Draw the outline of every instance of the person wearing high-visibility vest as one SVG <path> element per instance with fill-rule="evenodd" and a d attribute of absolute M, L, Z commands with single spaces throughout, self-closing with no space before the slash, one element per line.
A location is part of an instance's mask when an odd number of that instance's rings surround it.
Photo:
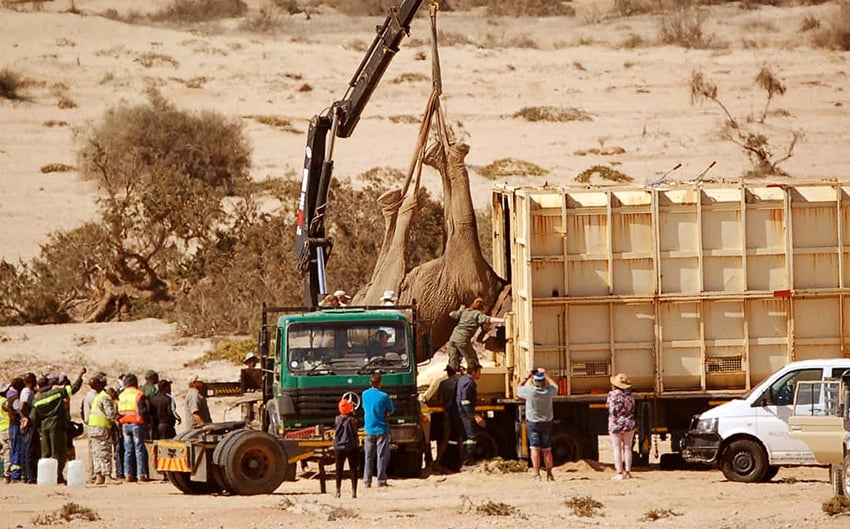
<path fill-rule="evenodd" d="M 82 376 L 86 373 L 86 368 L 82 368 L 76 381 L 70 385 L 53 384 L 52 380 L 43 376 L 38 380 L 38 392 L 33 403 L 30 418 L 34 427 L 38 429 L 41 437 L 41 458 L 55 458 L 58 463 L 57 474 L 59 483 L 65 483 L 63 472 L 68 455 L 68 431 L 70 424 L 69 404 L 71 396 L 79 391 L 82 385 Z"/>
<path fill-rule="evenodd" d="M 138 378 L 134 373 L 125 374 L 124 383 L 125 388 L 119 395 L 118 407 L 119 423 L 121 424 L 124 443 L 124 459 L 125 481 L 130 482 L 149 482 L 147 453 L 145 446 L 145 441 L 147 437 L 147 430 L 146 426 L 149 413 L 149 403 L 143 391 L 138 388 Z M 135 467 L 135 477 L 131 474 Z"/>
<path fill-rule="evenodd" d="M 107 381 L 105 375 L 99 374 L 89 380 L 89 386 L 97 393 L 91 404 L 87 422 L 88 434 L 91 441 L 91 456 L 96 485 L 105 484 L 107 477 L 111 477 L 112 457 L 112 442 L 111 433 L 113 421 L 117 418 L 117 412 L 114 402 L 105 389 Z"/>
<path fill-rule="evenodd" d="M 6 393 L 10 385 L 3 382 L 0 386 L 0 457 L 3 463 L 3 473 L 4 477 L 10 475 L 11 467 L 11 441 L 9 432 L 10 424 L 10 415 L 6 408 L 7 400 Z"/>

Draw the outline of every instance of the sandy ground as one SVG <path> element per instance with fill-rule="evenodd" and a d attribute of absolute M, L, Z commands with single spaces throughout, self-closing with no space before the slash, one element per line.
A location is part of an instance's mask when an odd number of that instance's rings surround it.
<path fill-rule="evenodd" d="M 734 5 L 713 8 L 704 29 L 729 46 L 701 51 L 655 45 L 658 21 L 650 17 L 610 18 L 610 3 L 583 0 L 574 19 L 492 19 L 480 14 L 441 13 L 444 100 L 449 119 L 462 129 L 472 149 L 468 158 L 476 207 L 487 208 L 492 182 L 479 175 L 479 169 L 504 156 L 535 163 L 549 170 L 545 177 L 505 179 L 512 184 L 569 183 L 577 173 L 595 164 L 613 165 L 643 185 L 682 162 L 673 179 L 688 180 L 717 159 L 713 177 L 735 180 L 750 166 L 744 153 L 718 135 L 723 119 L 716 106 L 690 104 L 690 74 L 698 68 L 718 84 L 722 99 L 737 117 L 759 116 L 765 100 L 753 81 L 762 65 L 770 65 L 788 88 L 771 103 L 769 121 L 781 148 L 794 129 L 806 136 L 784 168 L 798 180 L 842 178 L 850 161 L 847 78 L 849 54 L 810 47 L 810 35 L 798 31 L 805 16 L 834 19 L 835 5 L 745 11 Z M 351 19 L 330 12 L 287 20 L 284 32 L 271 36 L 239 31 L 236 21 L 223 21 L 192 30 L 124 24 L 100 17 L 63 14 L 70 2 L 55 1 L 38 14 L 0 9 L 0 64 L 24 75 L 29 82 L 27 102 L 0 101 L 0 258 L 14 261 L 34 257 L 50 233 L 96 218 L 96 188 L 72 171 L 43 174 L 39 168 L 52 162 L 73 166 L 84 133 L 111 106 L 142 101 L 145 88 L 154 85 L 180 108 L 211 109 L 242 119 L 253 148 L 252 178 L 259 180 L 299 174 L 308 119 L 341 97 L 379 19 Z M 670 527 L 721 528 L 848 527 L 848 518 L 828 518 L 819 508 L 832 494 L 825 469 L 784 469 L 772 483 L 751 485 L 726 482 L 719 472 L 661 471 L 655 465 L 639 471 L 633 481 L 611 482 L 610 458 L 603 441 L 601 472 L 582 462 L 558 468 L 556 483 L 532 483 L 529 474 L 488 474 L 479 469 L 457 475 L 394 482 L 390 490 L 364 490 L 354 502 L 318 494 L 318 482 L 304 479 L 263 497 L 185 497 L 165 483 L 67 489 L 0 485 L 0 527 L 29 527 L 35 517 L 73 501 L 98 512 L 101 521 L 70 523 L 74 527 L 355 527 L 464 527 L 550 525 L 621 527 L 651 524 Z M 4 379 L 27 370 L 77 371 L 83 365 L 110 375 L 153 368 L 174 381 L 176 396 L 182 401 L 187 376 L 196 372 L 209 380 L 236 380 L 238 367 L 223 363 L 195 364 L 213 341 L 181 338 L 173 326 L 155 319 L 129 323 L 0 328 L 0 375 Z M 412 154 L 417 126 L 394 118 L 419 116 L 429 93 L 426 19 L 419 18 L 368 107 L 354 136 L 336 143 L 336 175 L 351 178 L 377 165 L 405 169 Z M 522 107 L 576 107 L 592 114 L 592 122 L 532 123 L 511 116 Z M 167 2 L 159 0 L 144 3 L 77 0 L 75 6 L 88 16 L 105 10 L 154 10 Z M 577 518 L 563 501 L 589 495 L 602 503 L 604 516 Z M 297 134 L 262 125 L 251 117 L 263 115 L 291 119 Z M 518 511 L 510 516 L 486 516 L 475 509 L 490 502 L 502 502 Z M 640 521 L 653 508 L 678 514 L 655 522 Z M 144 66 L 138 59 L 150 51 L 171 59 Z M 438 176 L 426 170 L 424 183 L 439 195 Z M 213 403 L 214 418 L 227 418 L 227 401 Z M 585 152 L 600 147 L 622 147 L 610 156 Z M 634 48 L 621 44 L 636 35 L 647 43 Z M 58 108 L 62 99 L 74 101 L 76 108 Z"/>

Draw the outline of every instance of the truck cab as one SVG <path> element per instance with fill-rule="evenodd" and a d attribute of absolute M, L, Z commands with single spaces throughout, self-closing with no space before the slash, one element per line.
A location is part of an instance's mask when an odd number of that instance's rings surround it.
<path fill-rule="evenodd" d="M 789 433 L 791 438 L 806 443 L 819 464 L 830 466 L 830 478 L 835 495 L 847 495 L 850 490 L 850 408 L 846 405 L 850 399 L 850 371 L 846 371 L 838 378 L 799 384 L 795 395 L 795 412 L 789 420 Z"/>
<path fill-rule="evenodd" d="M 687 462 L 712 464 L 719 467 L 729 481 L 752 482 L 767 481 L 773 478 L 781 466 L 821 465 L 807 443 L 789 435 L 789 420 L 794 416 L 821 414 L 826 415 L 831 408 L 825 391 L 811 391 L 799 393 L 795 402 L 795 395 L 800 387 L 811 387 L 812 382 L 834 380 L 850 368 L 850 359 L 809 360 L 790 363 L 760 383 L 746 396 L 715 407 L 695 417 L 682 442 L 682 455 Z"/>
<path fill-rule="evenodd" d="M 268 348 L 265 361 L 272 371 L 271 397 L 266 404 L 268 425 L 267 431 L 280 438 L 293 438 L 333 425 L 339 400 L 344 396 L 359 404 L 359 396 L 370 387 L 371 374 L 381 372 L 383 380 L 383 389 L 392 399 L 396 410 L 389 420 L 395 475 L 418 476 L 421 470 L 422 453 L 421 415 L 416 384 L 416 345 L 412 311 L 400 307 L 396 309 L 345 308 L 283 313 L 273 327 L 274 343 L 260 344 L 261 350 Z"/>

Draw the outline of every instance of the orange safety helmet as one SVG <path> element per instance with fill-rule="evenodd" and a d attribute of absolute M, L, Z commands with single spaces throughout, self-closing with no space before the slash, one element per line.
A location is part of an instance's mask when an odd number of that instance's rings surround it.
<path fill-rule="evenodd" d="M 341 414 L 350 414 L 354 412 L 354 406 L 352 402 L 342 397 L 338 404 L 338 408 Z"/>

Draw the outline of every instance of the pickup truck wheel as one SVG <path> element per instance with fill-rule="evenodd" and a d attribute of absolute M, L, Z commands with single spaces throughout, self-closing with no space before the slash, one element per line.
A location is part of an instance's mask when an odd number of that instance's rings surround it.
<path fill-rule="evenodd" d="M 847 496 L 850 491 L 850 453 L 845 457 L 843 465 L 835 465 L 840 467 L 841 471 L 837 481 L 840 481 L 841 485 L 840 484 L 841 490 L 839 491 L 835 490 L 837 494 Z"/>
<path fill-rule="evenodd" d="M 276 490 L 286 477 L 289 465 L 284 448 L 274 437 L 259 431 L 243 430 L 230 435 L 224 439 L 219 447 L 218 461 L 228 490 L 238 495 L 270 494 Z"/>
<path fill-rule="evenodd" d="M 780 467 L 776 465 L 772 465 L 767 468 L 765 473 L 760 481 L 764 482 L 768 482 L 772 480 L 778 473 L 780 469 Z"/>
<path fill-rule="evenodd" d="M 722 455 L 721 469 L 725 477 L 730 481 L 751 483 L 760 481 L 768 469 L 767 457 L 763 449 L 757 442 L 747 439 L 732 441 Z"/>

